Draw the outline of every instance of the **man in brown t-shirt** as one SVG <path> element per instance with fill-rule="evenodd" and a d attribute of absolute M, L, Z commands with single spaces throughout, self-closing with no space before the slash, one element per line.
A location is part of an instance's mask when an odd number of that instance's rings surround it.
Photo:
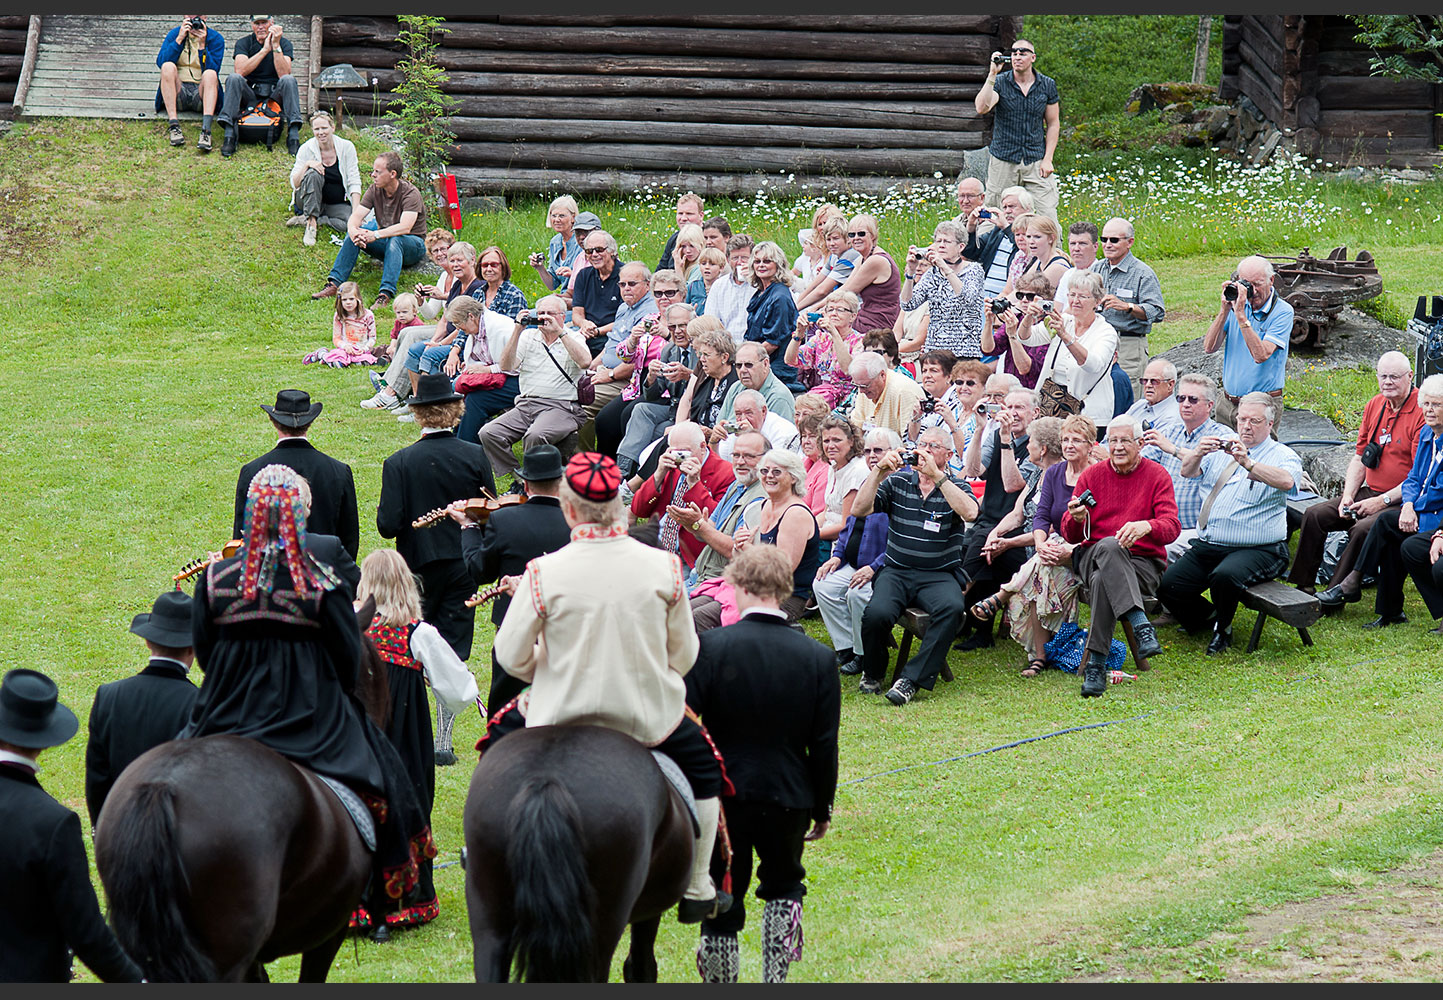
<path fill-rule="evenodd" d="M 422 195 L 414 185 L 401 179 L 403 164 L 399 154 L 388 150 L 375 159 L 372 172 L 373 184 L 362 196 L 360 204 L 352 213 L 348 221 L 348 238 L 338 253 L 325 286 L 311 295 L 312 299 L 322 299 L 336 296 L 340 284 L 349 279 L 361 251 L 384 262 L 379 292 L 371 306 L 372 310 L 389 305 L 395 293 L 402 268 L 414 266 L 425 256 L 424 236 L 426 232 L 427 212 Z M 361 228 L 370 209 L 375 210 L 375 229 Z"/>

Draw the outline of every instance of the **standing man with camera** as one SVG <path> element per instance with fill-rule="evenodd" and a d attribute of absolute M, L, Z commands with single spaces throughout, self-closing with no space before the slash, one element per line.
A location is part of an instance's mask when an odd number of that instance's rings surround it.
<path fill-rule="evenodd" d="M 1216 417 L 1222 423 L 1233 426 L 1239 399 L 1250 392 L 1261 391 L 1273 398 L 1273 434 L 1281 422 L 1285 367 L 1294 321 L 1294 308 L 1275 293 L 1273 285 L 1274 268 L 1264 257 L 1253 255 L 1241 260 L 1232 278 L 1222 283 L 1219 311 L 1206 332 L 1203 343 L 1205 354 L 1223 349 L 1223 396 L 1218 402 Z"/>
<path fill-rule="evenodd" d="M 181 147 L 185 141 L 177 115 L 179 110 L 202 113 L 201 131 L 197 144 L 199 154 L 208 154 L 212 148 L 211 132 L 216 108 L 221 94 L 218 73 L 224 58 L 224 40 L 219 32 L 208 28 L 203 15 L 187 15 L 165 38 L 156 58 L 160 79 L 155 99 L 155 111 L 165 111 L 168 121 L 168 137 L 172 146 Z"/>
<path fill-rule="evenodd" d="M 1002 71 L 1006 61 L 1002 52 L 993 52 L 986 79 L 973 103 L 978 116 L 995 110 L 986 191 L 987 202 L 996 204 L 1005 187 L 1022 186 L 1034 197 L 1037 211 L 1056 221 L 1058 191 L 1053 159 L 1060 133 L 1060 102 L 1055 80 L 1034 71 L 1036 53 L 1033 44 L 1020 38 L 1010 48 L 1011 69 Z"/>
<path fill-rule="evenodd" d="M 1200 477 L 1208 493 L 1198 517 L 1198 534 L 1189 549 L 1170 565 L 1159 583 L 1158 596 L 1171 614 L 1191 634 L 1213 625 L 1207 655 L 1220 654 L 1232 644 L 1231 625 L 1241 593 L 1249 586 L 1281 575 L 1288 561 L 1287 496 L 1302 475 L 1301 459 L 1289 447 L 1269 438 L 1272 423 L 1270 396 L 1256 392 L 1248 394 L 1237 408 L 1237 439 L 1206 437 L 1183 459 L 1181 471 L 1187 478 Z"/>
<path fill-rule="evenodd" d="M 234 52 L 234 72 L 226 79 L 222 109 L 219 118 L 224 130 L 222 156 L 228 158 L 234 154 L 238 140 L 236 121 L 243 111 L 261 100 L 272 98 L 280 105 L 287 128 L 286 150 L 294 158 L 300 147 L 299 134 L 302 118 L 297 82 L 292 74 L 293 46 L 270 14 L 252 14 L 251 18 L 253 34 L 237 40 Z"/>
<path fill-rule="evenodd" d="M 1380 357 L 1376 366 L 1379 393 L 1364 407 L 1354 455 L 1349 461 L 1340 497 L 1324 500 L 1309 507 L 1303 514 L 1296 555 L 1288 581 L 1302 591 L 1313 593 L 1328 533 L 1347 530 L 1349 537 L 1329 581 L 1330 589 L 1350 573 L 1365 538 L 1381 512 L 1401 502 L 1401 486 L 1412 467 L 1424 419 L 1414 387 L 1411 363 L 1403 353 L 1391 350 Z"/>

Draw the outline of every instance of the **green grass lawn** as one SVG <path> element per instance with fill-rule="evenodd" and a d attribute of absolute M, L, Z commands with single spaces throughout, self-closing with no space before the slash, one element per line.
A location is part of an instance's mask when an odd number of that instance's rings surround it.
<path fill-rule="evenodd" d="M 991 651 L 950 655 L 958 678 L 900 710 L 844 689 L 840 789 L 832 834 L 807 852 L 806 956 L 793 978 L 811 980 L 1059 979 L 1117 967 L 1135 979 L 1215 978 L 1218 962 L 1203 940 L 1254 909 L 1331 890 L 1344 872 L 1383 870 L 1433 850 L 1443 837 L 1437 639 L 1410 587 L 1410 623 L 1379 635 L 1361 630 L 1366 604 L 1316 626 L 1311 650 L 1274 622 L 1257 654 L 1204 658 L 1202 645 L 1169 629 L 1154 671 L 1084 703 L 1075 676 L 1017 677 L 1023 654 L 1007 640 Z M 247 146 L 230 162 L 168 147 L 152 123 L 61 122 L 19 126 L 0 142 L 0 249 L 13 300 L 0 319 L 10 344 L 30 353 L 6 366 L 2 384 L 12 419 L 0 436 L 0 483 L 8 515 L 0 564 L 0 650 L 6 664 L 48 671 L 83 720 L 97 684 L 130 674 L 145 662 L 142 644 L 125 630 L 185 562 L 228 539 L 236 469 L 273 444 L 261 404 L 292 385 L 325 403 L 313 435 L 319 447 L 354 466 L 365 525 L 378 499 L 381 461 L 416 438 L 416 429 L 356 406 L 369 393 L 364 372 L 300 365 L 302 354 L 329 341 L 329 305 L 312 303 L 335 248 L 302 248 L 299 230 L 284 229 L 286 156 Z M 1257 240 L 1252 219 L 1227 225 L 1202 250 L 1186 212 L 1158 203 L 1169 222 L 1141 235 L 1138 254 L 1157 262 L 1170 308 L 1159 347 L 1199 335 L 1211 313 L 1215 284 Z M 365 941 L 340 953 L 333 978 L 358 981 L 469 980 L 470 962 L 461 870 L 438 871 L 442 918 L 382 948 Z M 1367 231 L 1395 299 L 1435 290 L 1443 254 L 1429 225 L 1393 224 Z M 1282 248 L 1327 247 L 1348 231 L 1339 214 L 1408 197 L 1436 212 L 1440 189 L 1318 184 L 1289 197 L 1315 200 L 1318 228 Z M 670 224 L 671 200 L 656 194 L 589 204 L 641 258 L 654 261 Z M 544 244 L 541 203 L 467 219 L 466 238 L 504 247 L 514 262 Z M 439 771 L 435 825 L 444 860 L 455 860 L 477 717 L 457 723 L 463 765 Z M 711 206 L 795 252 L 795 230 L 809 206 L 768 200 Z M 83 736 L 43 757 L 42 782 L 83 816 Z M 883 207 L 883 244 L 895 252 L 928 231 L 943 207 L 897 203 Z M 668 923 L 657 946 L 664 980 L 692 981 L 694 931 Z M 1012 741 L 1099 722 L 1118 722 L 967 759 L 952 759 Z M 760 977 L 755 919 L 743 935 L 744 979 Z M 1084 211 L 1083 185 L 1064 177 L 1066 217 Z M 479 628 L 474 670 L 485 685 L 490 626 Z M 374 294 L 380 270 L 363 265 L 356 276 Z M 299 963 L 286 959 L 271 974 L 294 978 Z M 1152 160 L 1132 180 L 1164 177 Z M 384 542 L 363 529 L 362 555 Z M 524 268 L 520 284 L 532 296 L 540 289 Z M 1244 611 L 1236 624 L 1241 641 L 1253 619 Z"/>

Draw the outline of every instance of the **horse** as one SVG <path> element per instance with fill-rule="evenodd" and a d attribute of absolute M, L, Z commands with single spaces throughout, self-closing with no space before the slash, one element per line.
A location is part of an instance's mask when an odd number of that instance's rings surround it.
<path fill-rule="evenodd" d="M 151 749 L 126 768 L 110 792 L 96 826 L 96 863 L 110 903 L 109 918 L 122 947 L 141 964 L 149 981 L 269 981 L 263 965 L 283 955 L 301 953 L 300 982 L 324 982 L 371 876 L 371 856 L 337 795 L 311 773 L 255 741 L 227 734 L 168 742 Z M 389 711 L 385 666 L 367 638 L 355 693 L 373 721 L 383 726 Z M 375 610 L 370 599 L 357 616 L 368 625 Z"/>
<path fill-rule="evenodd" d="M 646 749 L 625 734 L 599 727 L 563 725 L 520 729 L 489 746 L 472 776 L 463 816 L 466 851 L 466 890 L 476 981 L 506 982 L 512 974 L 528 981 L 605 982 L 622 931 L 631 924 L 630 950 L 622 971 L 627 982 L 656 982 L 657 968 L 652 950 L 662 915 L 678 903 L 690 878 L 694 827 L 687 809 Z"/>

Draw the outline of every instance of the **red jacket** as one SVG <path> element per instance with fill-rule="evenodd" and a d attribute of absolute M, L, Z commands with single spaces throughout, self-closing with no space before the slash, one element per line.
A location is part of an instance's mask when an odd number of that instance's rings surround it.
<path fill-rule="evenodd" d="M 699 479 L 684 495 L 684 501 L 697 504 L 706 513 L 710 513 L 736 477 L 730 463 L 709 450 L 701 468 Z M 648 476 L 635 494 L 631 507 L 633 514 L 640 518 L 664 515 L 666 506 L 672 503 L 681 473 L 679 469 L 670 469 L 667 474 L 660 489 L 656 487 L 654 477 Z M 704 543 L 684 527 L 680 533 L 679 555 L 688 566 L 694 565 L 696 559 L 705 547 Z"/>
<path fill-rule="evenodd" d="M 1166 545 L 1176 539 L 1181 532 L 1171 476 L 1160 464 L 1145 458 L 1127 475 L 1117 473 L 1109 461 L 1097 462 L 1082 472 L 1074 489 L 1073 497 L 1089 489 L 1098 503 L 1089 513 L 1090 537 L 1085 540 L 1083 525 L 1072 518 L 1070 511 L 1064 514 L 1060 523 L 1060 532 L 1067 541 L 1086 546 L 1113 536 L 1122 525 L 1131 521 L 1144 520 L 1150 523 L 1152 531 L 1132 544 L 1132 553 L 1166 562 Z"/>

